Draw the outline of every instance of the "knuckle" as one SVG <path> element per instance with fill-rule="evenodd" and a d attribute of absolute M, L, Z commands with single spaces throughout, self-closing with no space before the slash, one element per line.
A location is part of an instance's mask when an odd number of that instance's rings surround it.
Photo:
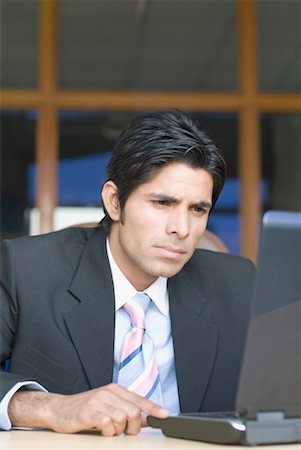
<path fill-rule="evenodd" d="M 112 415 L 114 421 L 121 423 L 125 422 L 127 420 L 127 416 L 125 412 L 121 410 L 115 410 Z"/>
<path fill-rule="evenodd" d="M 133 405 L 130 409 L 128 413 L 129 418 L 131 419 L 135 419 L 139 418 L 141 413 L 140 409 L 136 406 Z"/>
<path fill-rule="evenodd" d="M 103 435 L 110 436 L 114 434 L 115 433 L 115 429 L 113 425 L 112 420 L 108 415 L 103 414 L 99 417 L 98 422 L 98 424 L 101 431 Z"/>
<path fill-rule="evenodd" d="M 99 424 L 104 427 L 105 427 L 111 424 L 111 419 L 108 415 L 102 414 L 99 419 Z"/>
<path fill-rule="evenodd" d="M 118 433 L 114 425 L 111 417 L 105 414 L 102 414 L 99 419 L 98 422 L 98 428 L 100 429 L 103 436 L 113 436 L 117 434 L 119 434 Z"/>

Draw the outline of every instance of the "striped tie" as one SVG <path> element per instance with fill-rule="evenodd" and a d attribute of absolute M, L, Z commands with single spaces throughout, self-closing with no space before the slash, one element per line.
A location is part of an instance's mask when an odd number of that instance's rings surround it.
<path fill-rule="evenodd" d="M 162 404 L 162 397 L 158 370 L 155 358 L 154 345 L 152 339 L 145 330 L 145 321 L 144 319 L 145 313 L 150 303 L 149 297 L 145 294 L 137 294 L 134 298 L 124 305 L 125 311 L 129 314 L 131 322 L 132 328 L 125 338 L 122 351 L 121 360 L 119 368 L 118 383 L 130 390 L 157 403 Z"/>

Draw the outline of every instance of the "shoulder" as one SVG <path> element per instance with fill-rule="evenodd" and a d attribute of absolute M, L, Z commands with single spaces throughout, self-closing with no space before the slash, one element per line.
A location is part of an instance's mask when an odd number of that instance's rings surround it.
<path fill-rule="evenodd" d="M 215 276 L 224 275 L 230 276 L 233 275 L 247 273 L 255 273 L 255 266 L 253 262 L 246 258 L 239 256 L 226 253 L 212 251 L 201 249 L 197 249 L 191 259 L 185 267 L 192 274 L 200 274 L 200 272 L 206 274 L 214 274 Z"/>
<path fill-rule="evenodd" d="M 209 296 L 216 295 L 223 298 L 228 297 L 235 298 L 247 293 L 250 297 L 253 291 L 255 276 L 255 265 L 249 260 L 243 257 L 229 254 L 216 252 L 205 250 L 196 250 L 194 255 L 184 268 L 185 271 L 195 286 L 197 286 L 204 294 Z"/>
<path fill-rule="evenodd" d="M 63 261 L 65 262 L 75 260 L 79 258 L 86 244 L 95 233 L 101 233 L 104 231 L 94 228 L 68 228 L 63 230 L 35 236 L 28 236 L 7 240 L 1 241 L 1 259 L 14 260 L 17 265 L 33 265 L 38 266 L 39 264 L 44 265 L 54 265 Z"/>
<path fill-rule="evenodd" d="M 95 228 L 75 228 L 71 227 L 62 230 L 33 236 L 25 236 L 7 240 L 1 240 L 1 247 L 11 246 L 17 250 L 25 250 L 28 246 L 32 249 L 39 248 L 55 247 L 64 244 L 84 244 L 95 231 Z"/>
<path fill-rule="evenodd" d="M 62 230 L 48 233 L 31 236 L 25 236 L 19 237 L 12 239 L 2 240 L 1 244 L 10 242 L 8 243 L 12 244 L 16 248 L 22 248 L 28 246 L 35 246 L 51 244 L 68 240 L 73 239 L 79 238 L 81 240 L 86 236 L 82 233 L 87 229 L 73 228 L 67 228 Z"/>

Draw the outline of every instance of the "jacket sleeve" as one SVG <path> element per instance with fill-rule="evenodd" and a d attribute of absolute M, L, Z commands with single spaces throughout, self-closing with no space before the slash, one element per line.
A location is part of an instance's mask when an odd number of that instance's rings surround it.
<path fill-rule="evenodd" d="M 15 254 L 12 242 L 5 240 L 0 243 L 0 253 L 1 257 L 0 272 L 0 356 L 1 360 L 0 387 L 0 400 L 4 397 L 9 390 L 17 383 L 21 381 L 26 381 L 24 377 L 14 374 L 8 372 L 3 370 L 5 361 L 9 359 L 12 351 L 18 320 L 18 302 L 17 287 L 15 265 Z"/>

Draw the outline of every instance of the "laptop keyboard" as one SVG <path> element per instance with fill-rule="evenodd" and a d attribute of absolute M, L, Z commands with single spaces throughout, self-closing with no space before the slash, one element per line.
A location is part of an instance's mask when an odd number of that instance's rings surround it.
<path fill-rule="evenodd" d="M 223 411 L 219 412 L 206 412 L 186 413 L 180 413 L 179 416 L 199 417 L 210 418 L 217 419 L 228 418 L 232 418 L 241 419 L 241 417 L 237 412 L 233 411 Z"/>

